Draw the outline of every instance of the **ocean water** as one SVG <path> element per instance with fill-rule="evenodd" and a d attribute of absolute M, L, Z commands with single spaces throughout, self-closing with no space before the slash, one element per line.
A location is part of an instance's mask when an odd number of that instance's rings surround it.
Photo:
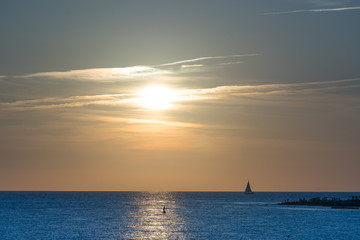
<path fill-rule="evenodd" d="M 300 198 L 325 197 L 333 197 L 348 198 L 355 195 L 359 196 L 359 193 L 295 193 L 273 192 L 257 192 L 251 195 L 246 195 L 240 192 L 0 192 L 0 240 L 24 239 L 28 240 L 55 239 L 88 239 L 92 240 L 111 239 L 360 239 L 360 209 L 332 209 L 328 207 L 282 206 L 275 204 L 286 199 L 293 200 Z M 162 213 L 162 207 L 166 206 L 167 213 Z"/>

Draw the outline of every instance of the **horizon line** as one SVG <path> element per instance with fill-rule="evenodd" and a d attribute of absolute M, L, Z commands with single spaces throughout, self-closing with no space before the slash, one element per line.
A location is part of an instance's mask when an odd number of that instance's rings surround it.
<path fill-rule="evenodd" d="M 155 190 L 0 190 L 0 192 L 139 192 L 156 193 L 177 192 L 222 192 L 227 193 L 225 192 L 234 193 L 244 193 L 244 191 L 236 190 L 168 190 L 170 191 L 162 190 L 157 191 Z M 269 191 L 253 191 L 253 193 L 360 193 L 360 191 L 302 191 L 304 190 L 298 191 L 294 190 L 288 191 L 283 191 L 271 190 Z"/>

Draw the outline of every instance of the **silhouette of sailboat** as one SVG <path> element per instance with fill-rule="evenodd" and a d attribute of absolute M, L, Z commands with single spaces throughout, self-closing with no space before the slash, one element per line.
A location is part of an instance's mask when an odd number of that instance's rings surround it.
<path fill-rule="evenodd" d="M 253 194 L 253 190 L 252 192 L 249 181 L 248 182 L 245 190 L 245 194 Z"/>

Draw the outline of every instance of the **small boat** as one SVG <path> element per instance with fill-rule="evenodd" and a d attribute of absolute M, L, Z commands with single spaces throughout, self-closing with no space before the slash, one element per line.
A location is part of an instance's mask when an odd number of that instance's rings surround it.
<path fill-rule="evenodd" d="M 166 209 L 164 205 L 163 210 L 164 215 L 166 213 Z"/>
<path fill-rule="evenodd" d="M 252 192 L 249 181 L 248 182 L 245 190 L 245 194 L 253 194 L 253 190 Z"/>

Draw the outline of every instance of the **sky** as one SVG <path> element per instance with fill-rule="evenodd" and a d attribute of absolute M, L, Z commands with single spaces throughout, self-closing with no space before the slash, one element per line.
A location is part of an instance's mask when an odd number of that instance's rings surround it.
<path fill-rule="evenodd" d="M 243 191 L 249 179 L 254 191 L 360 191 L 360 27 L 360 2 L 348 0 L 267 0 L 242 1 L 236 0 L 216 1 L 212 0 L 182 1 L 154 0 L 67 0 L 59 1 L 37 0 L 0 0 L 0 190 L 109 191 Z"/>

